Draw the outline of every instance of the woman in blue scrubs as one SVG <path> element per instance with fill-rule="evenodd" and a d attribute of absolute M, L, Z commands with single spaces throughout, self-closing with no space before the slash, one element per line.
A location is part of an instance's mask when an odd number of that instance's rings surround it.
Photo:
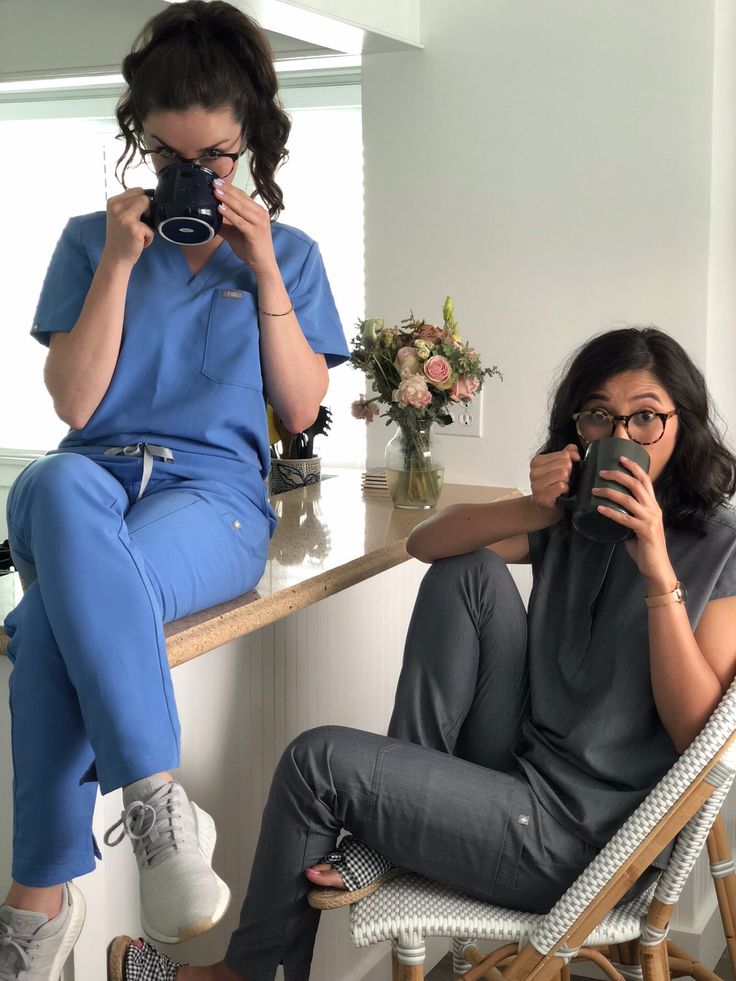
<path fill-rule="evenodd" d="M 158 171 L 177 160 L 207 167 L 217 175 L 213 187 L 224 224 L 205 244 L 185 248 L 164 239 L 143 221 L 151 203 L 142 188 L 131 188 L 109 200 L 107 212 L 71 218 L 52 257 L 33 325 L 33 336 L 50 347 L 44 375 L 57 413 L 71 428 L 57 450 L 26 468 L 11 489 L 7 513 L 11 551 L 27 591 L 5 623 L 10 640 L 14 804 L 13 883 L 0 913 L 0 975 L 29 981 L 57 978 L 84 922 L 84 901 L 71 880 L 92 870 L 99 853 L 90 828 L 97 786 L 105 794 L 122 786 L 124 807 L 117 839 L 130 836 L 140 870 L 142 920 L 147 933 L 162 942 L 178 942 L 207 930 L 224 915 L 230 892 L 210 867 L 215 835 L 213 820 L 190 800 L 168 771 L 179 765 L 179 730 L 162 624 L 250 590 L 261 577 L 275 520 L 263 486 L 269 463 L 265 397 L 292 432 L 311 425 L 327 387 L 327 368 L 346 359 L 347 348 L 317 245 L 301 231 L 273 221 L 284 204 L 273 174 L 284 157 L 290 121 L 278 102 L 276 77 L 267 40 L 254 22 L 228 3 L 191 0 L 170 6 L 147 23 L 122 66 L 127 88 L 116 110 L 125 146 L 124 169 L 139 151 Z M 260 204 L 232 184 L 241 158 L 249 167 Z"/>

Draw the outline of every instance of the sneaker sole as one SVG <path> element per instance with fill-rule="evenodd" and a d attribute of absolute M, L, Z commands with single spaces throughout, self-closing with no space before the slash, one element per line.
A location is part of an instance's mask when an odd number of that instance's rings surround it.
<path fill-rule="evenodd" d="M 83 895 L 73 882 L 69 881 L 67 885 L 70 894 L 71 910 L 70 920 L 62 943 L 52 963 L 49 977 L 52 981 L 56 981 L 60 976 L 66 962 L 72 951 L 81 932 L 86 916 L 86 903 Z"/>
<path fill-rule="evenodd" d="M 224 916 L 230 904 L 231 892 L 226 883 L 212 870 L 217 884 L 218 894 L 215 908 L 210 916 L 204 917 L 182 928 L 176 937 L 168 936 L 153 930 L 142 917 L 142 926 L 145 933 L 153 939 L 165 944 L 179 944 L 211 930 Z M 195 813 L 198 827 L 198 837 L 201 853 L 211 867 L 217 837 L 215 823 L 211 816 L 197 806 L 194 802 L 190 802 Z"/>

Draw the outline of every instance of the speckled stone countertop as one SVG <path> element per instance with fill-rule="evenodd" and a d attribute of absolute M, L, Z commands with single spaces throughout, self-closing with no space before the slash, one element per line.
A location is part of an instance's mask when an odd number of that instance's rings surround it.
<path fill-rule="evenodd" d="M 362 494 L 359 471 L 342 471 L 316 485 L 274 496 L 270 499 L 279 519 L 264 574 L 256 589 L 226 603 L 169 623 L 165 628 L 169 662 L 174 667 L 369 578 L 408 559 L 404 544 L 411 530 L 435 511 L 394 509 L 387 494 Z M 481 503 L 519 494 L 512 489 L 445 484 L 437 510 L 459 502 Z M 0 576 L 0 622 L 22 595 L 17 574 Z M 0 629 L 0 653 L 5 653 L 7 639 Z"/>

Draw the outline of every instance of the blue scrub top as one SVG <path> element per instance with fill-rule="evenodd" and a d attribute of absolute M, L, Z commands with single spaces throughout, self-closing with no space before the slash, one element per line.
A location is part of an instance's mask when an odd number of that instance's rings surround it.
<path fill-rule="evenodd" d="M 259 348 L 256 277 L 224 240 L 202 271 L 193 277 L 180 247 L 157 235 L 134 266 L 127 291 L 121 349 L 112 380 L 103 400 L 84 428 L 70 431 L 58 448 L 97 457 L 108 447 L 147 442 L 169 446 L 182 473 L 222 480 L 262 500 L 270 456 Z M 276 258 L 301 328 L 313 351 L 324 355 L 329 368 L 350 357 L 317 244 L 301 231 L 280 223 L 271 224 Z M 70 219 L 49 262 L 31 333 L 47 346 L 52 332 L 69 331 L 78 320 L 105 242 L 106 214 L 102 212 Z"/>

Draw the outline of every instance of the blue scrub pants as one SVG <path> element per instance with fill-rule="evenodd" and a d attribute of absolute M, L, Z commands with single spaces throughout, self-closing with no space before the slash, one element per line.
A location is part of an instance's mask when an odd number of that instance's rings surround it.
<path fill-rule="evenodd" d="M 98 852 L 91 829 L 97 782 L 103 794 L 154 773 L 179 765 L 180 735 L 162 624 L 251 590 L 262 575 L 270 538 L 269 519 L 248 497 L 222 482 L 173 475 L 157 462 L 144 496 L 136 502 L 141 472 L 141 460 L 111 458 L 102 464 L 73 451 L 40 458 L 24 470 L 11 489 L 8 504 L 9 537 L 14 563 L 28 588 L 5 622 L 13 668 L 10 681 L 14 788 L 13 878 L 24 885 L 39 887 L 57 884 L 93 870 Z"/>

